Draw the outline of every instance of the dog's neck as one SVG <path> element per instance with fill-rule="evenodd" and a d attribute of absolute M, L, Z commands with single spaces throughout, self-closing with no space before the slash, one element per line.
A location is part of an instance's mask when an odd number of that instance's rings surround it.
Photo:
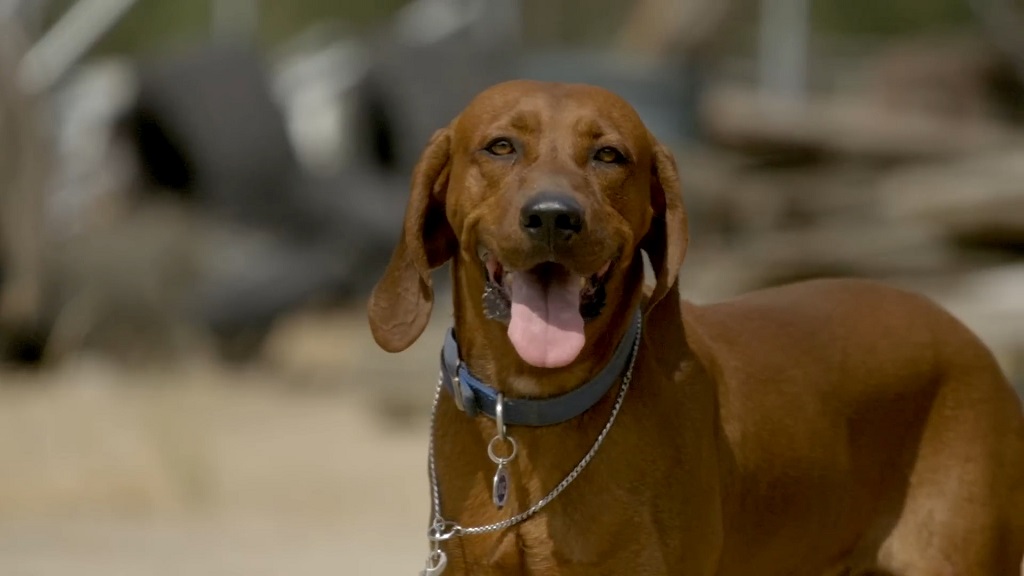
<path fill-rule="evenodd" d="M 613 411 L 617 398 L 615 385 L 595 406 L 571 421 L 544 427 L 512 426 L 507 433 L 518 442 L 518 454 L 509 465 L 510 491 L 505 509 L 497 510 L 491 502 L 495 463 L 488 458 L 488 446 L 497 433 L 496 421 L 484 416 L 468 417 L 446 392 L 440 396 L 435 415 L 434 441 L 437 483 L 443 517 L 464 526 L 481 526 L 506 519 L 536 504 L 562 482 L 594 444 Z M 484 318 L 480 298 L 483 283 L 460 277 L 458 267 L 454 268 L 455 323 L 463 358 L 475 375 L 515 398 L 532 395 L 513 377 L 535 378 L 533 385 L 546 396 L 565 393 L 587 381 L 603 368 L 627 331 L 643 296 L 643 260 L 637 269 L 631 269 L 609 288 L 609 306 L 602 312 L 603 322 L 594 326 L 600 339 L 591 339 L 591 332 L 581 357 L 594 360 L 544 375 L 542 371 L 524 365 L 507 339 L 504 324 Z M 520 524 L 512 531 L 453 539 L 446 544 L 451 560 L 468 569 L 481 566 L 481 561 L 514 573 L 525 572 L 525 566 L 549 558 L 554 543 L 571 548 L 579 527 L 572 524 L 570 511 L 589 505 L 587 491 L 569 489 L 550 502 L 546 510 L 563 510 L 548 516 L 549 521 Z M 675 288 L 650 314 L 658 313 L 650 332 L 645 320 L 640 338 L 645 341 L 661 337 L 676 343 L 682 339 L 667 333 L 681 331 L 678 296 Z M 631 391 L 618 425 L 629 428 L 662 407 L 644 403 L 644 390 Z M 655 350 L 643 346 L 633 375 L 640 378 L 646 355 L 657 353 L 664 361 L 680 363 L 686 352 L 682 345 Z M 601 481 L 602 476 L 591 473 L 589 481 Z M 520 542 L 529 542 L 528 552 Z M 565 380 L 564 385 L 553 384 Z"/>
<path fill-rule="evenodd" d="M 614 351 L 629 329 L 635 312 L 640 305 L 643 288 L 643 261 L 636 257 L 626 273 L 608 282 L 609 303 L 598 317 L 587 323 L 585 330 L 586 343 L 577 360 L 565 367 L 555 369 L 535 367 L 522 360 L 508 338 L 506 324 L 486 317 L 481 301 L 484 288 L 484 278 L 477 271 L 478 266 L 475 262 L 455 261 L 452 266 L 454 298 L 454 330 L 459 337 L 461 360 L 473 375 L 508 397 L 546 398 L 567 393 L 592 379 L 605 367 Z"/>
<path fill-rule="evenodd" d="M 641 315 L 637 310 L 628 329 L 604 367 L 595 377 L 571 391 L 559 396 L 544 399 L 506 398 L 487 383 L 478 379 L 461 361 L 458 343 L 454 330 L 450 330 L 445 338 L 441 361 L 443 386 L 452 396 L 458 407 L 471 418 L 482 412 L 493 419 L 509 425 L 544 427 L 562 423 L 580 416 L 603 398 L 617 381 L 629 371 L 641 333 Z"/>

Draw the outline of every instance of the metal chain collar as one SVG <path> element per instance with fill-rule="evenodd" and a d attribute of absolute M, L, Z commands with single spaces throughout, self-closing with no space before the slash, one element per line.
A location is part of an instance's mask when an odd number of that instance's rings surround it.
<path fill-rule="evenodd" d="M 441 514 L 440 498 L 435 463 L 434 436 L 436 415 L 443 383 L 443 374 L 439 379 L 433 403 L 430 422 L 430 435 L 428 453 L 428 460 L 432 497 L 433 521 L 427 533 L 432 547 L 431 557 L 435 558 L 443 554 L 439 549 L 439 543 L 451 538 L 499 531 L 516 525 L 526 520 L 538 512 L 553 500 L 572 483 L 587 466 L 596 454 L 615 421 L 631 382 L 633 370 L 641 338 L 642 326 L 638 326 L 627 368 L 623 376 L 619 391 L 607 422 L 595 440 L 591 448 L 570 473 L 553 489 L 543 498 L 526 510 L 505 520 L 482 526 L 465 528 L 453 521 L 446 521 Z"/>

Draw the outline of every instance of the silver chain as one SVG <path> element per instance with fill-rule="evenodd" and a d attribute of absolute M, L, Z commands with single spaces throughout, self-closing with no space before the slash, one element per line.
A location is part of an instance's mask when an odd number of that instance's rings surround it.
<path fill-rule="evenodd" d="M 641 338 L 641 326 L 638 326 L 634 341 L 628 366 L 622 380 L 618 394 L 607 422 L 595 440 L 591 448 L 571 472 L 547 495 L 525 511 L 502 521 L 482 526 L 465 528 L 454 522 L 444 520 L 441 511 L 439 489 L 436 474 L 434 442 L 435 423 L 437 410 L 443 385 L 443 373 L 439 378 L 432 409 L 430 423 L 430 436 L 428 452 L 429 473 L 432 493 L 433 522 L 428 532 L 428 537 L 434 546 L 453 537 L 481 534 L 503 530 L 523 522 L 538 512 L 553 500 L 572 483 L 587 466 L 596 454 L 615 421 L 631 382 L 633 370 Z"/>

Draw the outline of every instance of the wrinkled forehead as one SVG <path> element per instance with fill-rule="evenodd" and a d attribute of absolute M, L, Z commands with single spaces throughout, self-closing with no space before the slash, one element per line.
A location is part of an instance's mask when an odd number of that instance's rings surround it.
<path fill-rule="evenodd" d="M 460 115 L 455 125 L 455 141 L 470 146 L 480 145 L 477 141 L 503 131 L 532 135 L 552 131 L 593 138 L 612 137 L 639 148 L 649 143 L 648 131 L 634 109 L 623 99 L 611 92 L 594 86 L 526 81 L 514 81 L 495 86 L 478 95 Z"/>

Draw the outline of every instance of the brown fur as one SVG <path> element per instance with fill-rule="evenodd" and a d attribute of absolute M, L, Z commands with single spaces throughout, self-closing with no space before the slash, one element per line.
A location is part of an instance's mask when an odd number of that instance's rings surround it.
<path fill-rule="evenodd" d="M 459 537 L 446 543 L 450 574 L 625 575 L 846 575 L 853 574 L 1010 576 L 1018 574 L 1024 541 L 1024 423 L 1019 403 L 986 347 L 955 319 L 922 297 L 866 281 L 820 280 L 759 292 L 725 303 L 698 307 L 680 300 L 676 281 L 688 239 L 675 162 L 623 100 L 597 87 L 523 82 L 503 83 L 483 93 L 429 145 L 415 174 L 403 237 L 370 302 L 370 322 L 376 342 L 389 351 L 401 351 L 419 336 L 431 311 L 430 270 L 450 259 L 454 283 L 455 325 L 465 361 L 472 372 L 510 396 L 550 396 L 576 387 L 604 366 L 638 304 L 645 309 L 645 325 L 631 387 L 616 423 L 589 468 L 539 515 L 503 533 Z M 519 359 L 501 324 L 485 318 L 479 301 L 485 278 L 476 250 L 483 245 L 515 270 L 530 267 L 543 258 L 528 247 L 513 215 L 534 191 L 552 186 L 570 191 L 585 209 L 586 227 L 578 242 L 558 255 L 560 263 L 584 276 L 608 259 L 614 260 L 605 311 L 586 326 L 587 345 L 572 365 L 557 369 L 534 368 Z M 488 417 L 467 418 L 444 393 L 436 418 L 437 461 L 444 517 L 469 527 L 498 521 L 537 502 L 567 474 L 589 448 L 609 416 L 613 393 L 576 420 L 545 428 L 512 428 L 520 453 L 511 465 L 514 485 L 506 511 L 496 512 L 491 502 L 486 444 L 496 430 Z M 611 144 L 626 152 L 630 162 L 613 168 L 590 161 L 594 148 Z M 494 136 L 512 136 L 517 150 L 513 159 L 497 159 L 480 152 Z M 645 295 L 641 250 L 647 251 L 656 272 L 656 288 Z"/>

